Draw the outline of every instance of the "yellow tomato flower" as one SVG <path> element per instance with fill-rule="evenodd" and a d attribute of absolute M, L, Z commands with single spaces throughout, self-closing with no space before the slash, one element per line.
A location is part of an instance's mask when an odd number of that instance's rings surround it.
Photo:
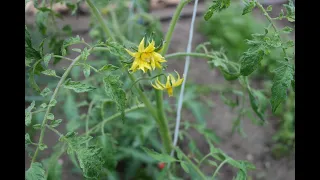
<path fill-rule="evenodd" d="M 130 69 L 128 69 L 134 72 L 139 69 L 143 71 L 144 73 L 148 70 L 154 70 L 156 67 L 161 69 L 162 68 L 161 63 L 166 61 L 162 55 L 155 51 L 155 44 L 154 40 L 151 41 L 145 49 L 144 44 L 144 38 L 143 38 L 140 43 L 138 47 L 138 51 L 136 52 L 131 52 L 130 50 L 126 49 L 125 49 L 131 56 L 135 58 Z"/>
<path fill-rule="evenodd" d="M 167 77 L 167 79 L 166 84 L 162 84 L 157 77 L 155 84 L 155 85 L 151 83 L 151 84 L 155 89 L 162 90 L 167 90 L 169 97 L 173 96 L 173 88 L 178 86 L 181 85 L 184 79 L 185 78 L 180 78 L 179 74 L 175 71 L 178 77 L 177 80 L 176 80 L 172 74 L 169 74 Z"/>

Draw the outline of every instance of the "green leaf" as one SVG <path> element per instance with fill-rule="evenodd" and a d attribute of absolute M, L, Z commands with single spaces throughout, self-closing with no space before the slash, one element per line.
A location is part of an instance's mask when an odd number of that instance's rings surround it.
<path fill-rule="evenodd" d="M 150 150 L 144 147 L 141 147 L 146 153 L 154 159 L 161 162 L 168 163 L 172 162 L 177 161 L 176 159 L 167 154 L 161 154 L 152 150 Z"/>
<path fill-rule="evenodd" d="M 54 120 L 54 115 L 51 113 L 50 112 L 47 116 L 47 119 L 52 120 Z"/>
<path fill-rule="evenodd" d="M 58 119 L 56 120 L 55 120 L 51 122 L 50 126 L 54 128 L 58 126 L 59 126 L 62 121 L 62 119 Z"/>
<path fill-rule="evenodd" d="M 189 173 L 190 172 L 188 167 L 186 163 L 184 162 L 180 162 L 180 164 L 183 169 L 186 173 Z"/>
<path fill-rule="evenodd" d="M 35 129 L 41 129 L 41 124 L 34 124 L 32 127 Z"/>
<path fill-rule="evenodd" d="M 40 94 L 42 97 L 45 97 L 49 94 L 53 92 L 47 87 L 43 89 Z"/>
<path fill-rule="evenodd" d="M 272 11 L 272 5 L 269 5 L 266 9 L 267 13 L 268 12 Z"/>
<path fill-rule="evenodd" d="M 66 54 L 66 48 L 71 45 L 81 43 L 81 41 L 79 35 L 75 36 L 77 37 L 72 37 L 67 39 L 63 41 L 63 46 L 62 44 L 61 50 L 62 56 L 65 56 Z"/>
<path fill-rule="evenodd" d="M 69 133 L 64 136 L 67 140 L 63 139 L 65 138 L 60 139 L 68 143 L 68 148 L 67 152 L 70 154 L 71 153 L 75 153 L 79 162 L 81 168 L 83 172 L 83 175 L 87 178 L 93 178 L 98 179 L 103 167 L 104 161 L 101 155 L 101 153 L 102 149 L 95 146 L 88 146 L 88 148 L 85 144 L 93 137 L 88 137 L 74 136 L 77 134 L 72 132 L 70 133 Z"/>
<path fill-rule="evenodd" d="M 218 67 L 219 69 L 222 73 L 225 79 L 230 81 L 233 80 L 237 79 L 240 75 L 240 68 L 239 64 L 229 61 L 228 59 L 222 50 L 219 52 L 214 52 L 213 57 L 212 59 L 208 60 L 208 62 L 211 66 L 211 68 Z"/>
<path fill-rule="evenodd" d="M 111 100 L 115 102 L 117 107 L 117 111 L 121 111 L 121 118 L 124 122 L 125 113 L 126 101 L 126 94 L 122 87 L 123 84 L 119 78 L 119 76 L 111 75 L 109 75 L 103 79 L 106 94 L 111 98 Z"/>
<path fill-rule="evenodd" d="M 30 136 L 27 132 L 25 135 L 25 146 L 27 146 L 27 145 L 32 143 L 31 138 L 30 140 Z"/>
<path fill-rule="evenodd" d="M 218 165 L 215 161 L 209 160 L 207 160 L 209 164 L 213 166 L 218 167 Z"/>
<path fill-rule="evenodd" d="M 98 72 L 110 71 L 114 71 L 120 68 L 111 64 L 106 64 L 108 65 L 105 65 L 98 70 Z"/>
<path fill-rule="evenodd" d="M 294 46 L 294 41 L 290 40 L 289 40 L 288 41 L 282 44 L 282 47 L 286 49 Z"/>
<path fill-rule="evenodd" d="M 90 85 L 85 84 L 81 82 L 73 81 L 72 82 L 70 78 L 68 79 L 67 79 L 63 86 L 64 88 L 73 90 L 78 93 L 88 92 L 93 90 L 96 89 L 96 88 Z"/>
<path fill-rule="evenodd" d="M 273 33 L 269 36 L 271 37 L 266 37 L 264 38 L 265 42 L 265 45 L 275 48 L 277 48 L 281 46 L 282 42 L 278 33 Z"/>
<path fill-rule="evenodd" d="M 211 5 L 206 13 L 205 13 L 204 18 L 207 22 L 210 19 L 215 12 L 219 12 L 229 7 L 230 5 L 230 0 L 213 0 L 213 5 Z"/>
<path fill-rule="evenodd" d="M 32 47 L 31 35 L 30 34 L 28 30 L 26 24 L 25 26 L 25 43 L 28 47 Z"/>
<path fill-rule="evenodd" d="M 46 55 L 45 55 L 43 59 L 44 59 L 44 63 L 47 68 L 50 60 L 51 60 L 52 54 L 48 54 Z"/>
<path fill-rule="evenodd" d="M 42 58 L 44 54 L 43 46 L 44 46 L 45 39 L 43 39 L 40 44 L 39 47 L 39 51 Z"/>
<path fill-rule="evenodd" d="M 31 110 L 33 109 L 35 105 L 35 101 L 31 101 L 33 102 L 29 105 L 29 107 L 25 109 L 25 125 L 28 126 L 31 124 L 32 115 Z"/>
<path fill-rule="evenodd" d="M 47 107 L 47 104 L 45 103 L 43 103 L 39 106 L 44 109 Z"/>
<path fill-rule="evenodd" d="M 45 180 L 45 172 L 43 168 L 41 163 L 35 162 L 34 163 L 33 162 L 28 170 L 27 170 L 25 175 L 26 179 L 27 180 Z"/>
<path fill-rule="evenodd" d="M 177 156 L 179 160 L 182 160 L 183 156 L 183 152 L 178 148 L 174 149 L 176 150 Z"/>
<path fill-rule="evenodd" d="M 259 91 L 248 90 L 250 102 L 251 106 L 253 110 L 262 121 L 265 121 L 264 116 L 264 112 L 265 108 L 263 109 L 264 108 L 258 105 L 261 105 L 261 102 L 254 96 L 258 95 L 264 99 L 265 102 L 266 100 L 266 99 L 262 93 L 261 92 L 258 94 Z"/>
<path fill-rule="evenodd" d="M 40 150 L 44 150 L 44 149 L 48 148 L 47 145 L 46 145 L 42 143 L 43 144 L 39 144 L 39 148 Z"/>
<path fill-rule="evenodd" d="M 66 33 L 71 36 L 72 34 L 72 29 L 70 25 L 67 25 L 63 26 L 62 30 Z"/>
<path fill-rule="evenodd" d="M 102 148 L 102 156 L 105 161 L 105 167 L 110 170 L 114 170 L 116 168 L 117 162 L 117 158 L 115 157 L 116 153 L 116 143 L 115 138 L 114 140 L 112 136 L 105 134 L 101 136 L 100 136 L 98 142 Z"/>
<path fill-rule="evenodd" d="M 252 11 L 256 5 L 255 1 L 250 1 L 250 2 L 245 4 L 245 8 L 243 10 L 242 15 L 248 14 L 248 13 L 252 12 Z"/>
<path fill-rule="evenodd" d="M 293 79 L 294 71 L 291 65 L 283 65 L 275 70 L 274 72 L 275 74 L 273 80 L 273 84 L 271 90 L 272 93 L 271 98 L 272 111 L 274 114 L 276 110 L 281 103 L 282 102 L 287 98 L 287 90 L 289 87 Z"/>
<path fill-rule="evenodd" d="M 58 102 L 54 99 L 52 100 L 51 100 L 48 106 L 51 107 L 55 106 L 57 103 Z"/>
<path fill-rule="evenodd" d="M 83 72 L 85 77 L 88 78 L 90 75 L 90 68 L 91 70 L 90 65 L 86 64 L 83 66 Z"/>
<path fill-rule="evenodd" d="M 294 78 L 291 82 L 292 87 L 294 92 L 295 92 L 295 82 Z"/>
<path fill-rule="evenodd" d="M 74 48 L 71 50 L 79 53 L 81 53 L 82 50 L 78 48 Z"/>
<path fill-rule="evenodd" d="M 247 176 L 245 172 L 241 169 L 240 168 L 236 176 L 235 180 L 247 180 Z"/>
<path fill-rule="evenodd" d="M 289 33 L 293 31 L 294 30 L 290 27 L 287 26 L 283 28 L 282 31 L 282 32 L 287 33 Z"/>
<path fill-rule="evenodd" d="M 87 48 L 85 47 L 81 53 L 81 59 L 84 61 L 88 60 L 87 59 L 90 54 Z"/>
<path fill-rule="evenodd" d="M 28 76 L 28 81 L 30 85 L 36 92 L 40 93 L 40 89 L 38 85 L 36 83 L 34 77 L 34 73 L 32 69 L 31 68 L 28 72 L 29 78 Z"/>
<path fill-rule="evenodd" d="M 241 169 L 243 168 L 242 164 L 241 164 L 237 161 L 231 158 L 228 159 L 228 164 L 229 164 L 236 168 Z"/>
<path fill-rule="evenodd" d="M 252 52 L 250 51 L 244 52 L 244 53 L 240 60 L 241 65 L 241 69 L 240 70 L 241 75 L 246 76 L 250 75 L 253 71 L 257 69 L 260 64 L 260 63 L 263 58 L 265 54 L 263 50 L 258 49 Z"/>
<path fill-rule="evenodd" d="M 43 74 L 49 76 L 58 77 L 56 74 L 55 70 L 47 69 L 47 70 L 40 72 Z"/>
<path fill-rule="evenodd" d="M 35 22 L 39 30 L 42 35 L 46 35 L 47 31 L 47 21 L 49 12 L 38 11 L 36 15 L 36 17 Z"/>
<path fill-rule="evenodd" d="M 207 22 L 212 16 L 214 11 L 211 9 L 210 9 L 205 13 L 204 18 Z"/>
<path fill-rule="evenodd" d="M 289 3 L 287 4 L 282 5 L 285 7 L 286 11 L 287 15 L 286 13 L 286 18 L 287 18 L 289 22 L 295 22 L 295 7 L 292 0 L 289 0 Z"/>

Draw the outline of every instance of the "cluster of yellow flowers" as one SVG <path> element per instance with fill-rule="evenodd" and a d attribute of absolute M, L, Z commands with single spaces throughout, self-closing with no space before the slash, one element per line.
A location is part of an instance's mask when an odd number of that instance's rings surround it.
<path fill-rule="evenodd" d="M 141 70 L 145 73 L 149 70 L 155 70 L 155 68 L 157 68 L 161 69 L 162 67 L 161 63 L 166 62 L 167 62 L 161 54 L 158 53 L 161 51 L 156 51 L 155 44 L 154 40 L 153 40 L 147 44 L 149 45 L 145 48 L 145 39 L 143 38 L 140 43 L 138 47 L 138 51 L 136 52 L 131 52 L 130 50 L 126 49 L 127 52 L 133 57 L 134 57 L 134 60 L 130 69 L 133 73 L 134 72 L 140 69 Z M 162 90 L 167 90 L 170 97 L 171 96 L 173 95 L 173 88 L 178 86 L 182 84 L 184 78 L 180 78 L 179 74 L 176 71 L 177 77 L 178 75 L 177 81 L 172 74 L 168 74 L 166 84 L 161 83 L 157 77 L 155 84 L 155 85 L 151 83 L 151 84 L 155 89 Z"/>

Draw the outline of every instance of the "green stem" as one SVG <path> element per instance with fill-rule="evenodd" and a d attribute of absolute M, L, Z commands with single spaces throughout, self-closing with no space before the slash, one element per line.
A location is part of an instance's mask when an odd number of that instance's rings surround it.
<path fill-rule="evenodd" d="M 158 112 L 158 122 L 157 120 L 162 141 L 164 145 L 165 151 L 170 154 L 172 147 L 172 138 L 171 138 L 167 120 L 164 113 L 163 104 L 163 92 L 155 89 L 156 101 L 157 108 Z M 171 40 L 174 29 L 179 18 L 182 10 L 185 5 L 190 1 L 186 0 L 181 0 L 177 7 L 172 19 L 168 30 L 166 34 L 165 41 L 161 54 L 164 55 L 166 54 Z M 160 70 L 161 74 L 162 70 Z"/>
<path fill-rule="evenodd" d="M 56 99 L 58 92 L 63 83 L 69 74 L 74 65 L 81 59 L 81 55 L 78 55 L 69 66 L 62 76 L 58 83 L 57 87 L 55 89 L 51 98 L 50 102 Z M 39 151 L 39 147 L 41 143 L 42 144 L 44 136 L 45 131 L 46 129 L 46 125 L 48 120 L 47 117 L 51 110 L 52 106 L 48 106 L 42 122 L 40 135 L 38 145 L 36 149 L 35 153 L 32 159 L 31 163 L 34 163 L 38 154 Z M 93 51 L 91 50 L 93 49 L 89 49 L 89 52 Z"/>
<path fill-rule="evenodd" d="M 92 11 L 92 12 L 95 16 L 99 22 L 105 34 L 110 38 L 112 39 L 110 40 L 115 40 L 112 34 L 112 33 L 107 26 L 100 12 L 99 11 L 92 2 L 91 0 L 86 0 L 87 3 Z"/>
<path fill-rule="evenodd" d="M 198 166 L 199 167 L 200 167 L 203 161 L 210 156 L 211 156 L 211 153 L 208 154 L 199 161 Z"/>
<path fill-rule="evenodd" d="M 120 111 L 119 113 L 117 113 L 113 115 L 106 119 L 105 119 L 101 122 L 97 124 L 93 127 L 87 131 L 87 134 L 90 134 L 91 133 L 100 126 L 103 125 L 108 122 L 117 118 L 121 116 L 121 115 Z M 125 110 L 125 113 L 128 113 L 139 109 L 142 108 L 147 107 L 143 104 L 141 105 L 139 105 Z"/>
<path fill-rule="evenodd" d="M 39 110 L 31 112 L 33 114 L 35 114 L 46 111 L 45 109 L 41 109 L 43 110 Z"/>
<path fill-rule="evenodd" d="M 59 137 L 63 137 L 64 135 L 57 130 L 53 128 L 47 124 L 45 126 L 52 131 L 56 133 Z"/>
<path fill-rule="evenodd" d="M 277 28 L 273 22 L 272 18 L 270 17 L 268 13 L 261 4 L 257 1 L 256 0 L 256 4 L 258 7 L 263 13 L 268 20 L 271 24 L 275 32 L 279 34 L 279 32 Z M 285 56 L 287 56 L 286 49 L 284 48 L 282 48 L 283 51 Z M 281 42 L 283 42 L 280 37 L 279 35 L 279 37 Z"/>
<path fill-rule="evenodd" d="M 214 178 L 217 174 L 220 169 L 221 169 L 223 165 L 229 161 L 228 157 L 227 159 L 224 160 L 218 167 L 215 171 L 211 179 L 215 179 Z"/>
<path fill-rule="evenodd" d="M 167 120 L 164 113 L 163 104 L 163 95 L 162 91 L 158 90 L 155 90 L 156 94 L 156 103 L 158 111 L 158 121 L 157 121 L 159 128 L 159 130 L 161 137 L 166 153 L 170 153 L 172 148 L 172 140 L 169 129 Z"/>
<path fill-rule="evenodd" d="M 191 165 L 196 172 L 200 175 L 202 179 L 206 180 L 207 178 L 195 164 L 191 161 L 189 157 L 188 157 L 183 153 L 181 153 L 186 161 Z"/>
<path fill-rule="evenodd" d="M 171 41 L 172 35 L 177 22 L 180 16 L 181 12 L 183 8 L 190 0 L 180 0 L 180 2 L 177 7 L 175 12 L 170 23 L 170 25 L 167 32 L 165 37 L 165 41 L 162 52 L 162 55 L 165 55 L 167 52 L 169 45 Z"/>

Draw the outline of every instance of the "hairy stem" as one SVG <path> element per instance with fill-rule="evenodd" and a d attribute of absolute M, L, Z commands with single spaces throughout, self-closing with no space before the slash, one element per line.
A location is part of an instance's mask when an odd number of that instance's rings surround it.
<path fill-rule="evenodd" d="M 217 174 L 224 164 L 228 162 L 230 160 L 228 158 L 224 160 L 218 167 L 215 171 L 211 179 L 214 179 Z"/>
<path fill-rule="evenodd" d="M 114 38 L 111 31 L 109 29 L 104 21 L 102 16 L 98 9 L 95 6 L 92 2 L 91 0 L 86 0 L 86 1 L 88 5 L 92 11 L 92 12 L 99 22 L 104 32 L 108 37 L 109 38 L 111 38 L 111 40 L 114 40 Z"/>
<path fill-rule="evenodd" d="M 162 139 L 163 144 L 167 153 L 171 153 L 170 152 L 172 148 L 172 140 L 168 126 L 168 123 L 164 113 L 163 104 L 163 92 L 155 89 L 156 101 L 156 102 L 158 113 L 159 122 L 158 122 L 160 134 Z M 166 32 L 165 42 L 161 54 L 164 55 L 166 54 L 171 40 L 174 29 L 179 18 L 182 10 L 185 5 L 190 1 L 186 0 L 181 0 L 177 7 L 172 19 L 167 34 Z M 160 70 L 160 74 L 161 72 L 163 70 Z"/>
<path fill-rule="evenodd" d="M 99 128 L 99 126 L 103 125 L 108 122 L 117 118 L 121 116 L 121 115 L 120 111 L 119 113 L 117 113 L 113 115 L 108 118 L 104 119 L 104 120 L 97 124 L 93 127 L 87 131 L 87 135 L 88 134 L 92 133 L 95 129 Z M 142 108 L 147 107 L 143 104 L 136 106 L 129 109 L 127 109 L 126 108 L 125 113 L 128 113 Z"/>
<path fill-rule="evenodd" d="M 181 153 L 184 158 L 193 168 L 201 177 L 203 180 L 207 180 L 207 178 L 195 164 L 191 161 L 189 157 L 188 157 L 183 153 Z"/>
<path fill-rule="evenodd" d="M 165 41 L 162 52 L 162 55 L 164 55 L 166 54 L 170 44 L 173 32 L 177 22 L 179 18 L 183 8 L 190 0 L 180 0 L 180 2 L 177 7 L 175 12 L 170 23 L 170 25 L 167 32 L 165 37 Z"/>
<path fill-rule="evenodd" d="M 66 78 L 69 74 L 74 65 L 81 59 L 81 55 L 78 55 L 69 66 L 62 76 L 58 83 L 58 84 L 54 91 L 52 96 L 50 102 L 56 99 L 57 95 L 59 90 Z M 48 120 L 47 117 L 51 110 L 52 106 L 48 106 L 42 122 L 40 135 L 38 145 L 36 149 L 35 153 L 32 159 L 31 163 L 35 162 L 37 156 L 39 151 L 40 144 L 42 144 L 44 136 L 44 134 L 46 129 L 46 125 Z M 89 52 L 93 50 L 91 49 L 89 49 Z"/>
<path fill-rule="evenodd" d="M 271 24 L 275 32 L 279 34 L 279 32 L 277 28 L 273 22 L 272 18 L 270 17 L 268 13 L 261 4 L 257 1 L 256 2 L 256 3 L 258 7 L 263 13 L 268 20 Z M 285 56 L 287 56 L 286 49 L 284 48 L 282 48 L 283 51 Z M 282 42 L 283 42 L 280 37 L 279 35 L 279 37 L 281 41 Z"/>

